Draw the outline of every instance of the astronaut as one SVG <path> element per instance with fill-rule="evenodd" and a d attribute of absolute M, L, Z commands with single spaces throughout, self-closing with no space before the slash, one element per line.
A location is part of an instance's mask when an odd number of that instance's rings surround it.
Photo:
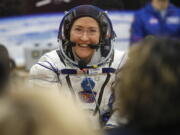
<path fill-rule="evenodd" d="M 94 127 L 97 128 L 108 124 L 108 126 L 115 126 L 116 122 L 110 119 L 112 112 L 113 93 L 111 89 L 112 84 L 115 79 L 116 70 L 121 68 L 124 62 L 126 57 L 125 52 L 118 51 L 113 48 L 113 42 L 116 35 L 113 29 L 111 21 L 108 16 L 106 12 L 99 8 L 91 5 L 81 5 L 71 9 L 71 10 L 66 13 L 61 22 L 59 27 L 58 40 L 60 48 L 47 53 L 43 55 L 37 63 L 33 65 L 30 71 L 30 82 L 34 84 L 43 85 L 49 85 L 52 87 L 64 86 L 66 87 L 65 91 L 75 100 L 79 100 L 83 103 L 83 108 L 87 111 L 91 121 L 92 121 Z"/>
<path fill-rule="evenodd" d="M 131 46 L 136 44 L 136 43 L 144 38 L 149 35 L 152 35 L 160 37 L 168 36 L 175 39 L 179 39 L 180 35 L 180 9 L 174 5 L 173 4 L 172 5 L 170 0 L 150 0 L 150 4 L 149 2 L 146 6 L 139 10 L 135 13 L 134 22 L 132 23 L 131 30 L 131 34 L 130 38 L 131 42 L 130 44 Z"/>

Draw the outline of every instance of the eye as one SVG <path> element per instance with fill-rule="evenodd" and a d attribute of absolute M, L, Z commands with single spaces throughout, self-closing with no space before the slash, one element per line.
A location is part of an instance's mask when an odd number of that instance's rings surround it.
<path fill-rule="evenodd" d="M 80 28 L 75 28 L 74 30 L 78 32 L 81 32 L 83 30 Z"/>
<path fill-rule="evenodd" d="M 90 32 L 93 33 L 97 32 L 97 30 L 95 29 L 91 29 Z"/>

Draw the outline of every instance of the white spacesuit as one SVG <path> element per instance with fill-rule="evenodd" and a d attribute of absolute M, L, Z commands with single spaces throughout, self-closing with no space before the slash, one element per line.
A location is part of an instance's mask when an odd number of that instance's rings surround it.
<path fill-rule="evenodd" d="M 111 22 L 105 12 L 98 8 L 90 5 L 82 5 L 74 8 L 67 13 L 64 17 L 60 25 L 58 38 L 60 45 L 60 49 L 49 52 L 44 55 L 40 58 L 39 62 L 32 67 L 30 71 L 30 82 L 35 84 L 42 85 L 46 85 L 48 84 L 53 87 L 58 87 L 59 84 L 65 87 L 66 93 L 76 100 L 81 101 L 83 106 L 83 109 L 87 111 L 92 122 L 95 128 L 99 128 L 101 124 L 106 124 L 108 120 L 108 124 L 115 124 L 115 121 L 110 122 L 109 119 L 111 117 L 112 111 L 113 91 L 112 93 L 111 87 L 115 78 L 115 74 L 117 69 L 123 65 L 125 58 L 125 53 L 113 49 L 113 45 L 111 43 L 115 36 L 112 26 Z M 85 63 L 75 56 L 71 48 L 75 44 L 69 40 L 69 35 L 70 27 L 75 19 L 83 16 L 89 16 L 96 19 L 99 24 L 101 28 L 101 37 L 99 45 L 92 45 L 92 49 L 96 50 L 91 59 L 90 63 Z"/>

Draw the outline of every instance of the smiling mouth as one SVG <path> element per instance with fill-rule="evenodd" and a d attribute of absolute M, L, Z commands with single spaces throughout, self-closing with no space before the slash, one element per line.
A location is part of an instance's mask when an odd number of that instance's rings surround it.
<path fill-rule="evenodd" d="M 89 49 L 89 45 L 87 44 L 78 44 L 78 46 L 85 48 L 87 48 L 88 47 Z"/>

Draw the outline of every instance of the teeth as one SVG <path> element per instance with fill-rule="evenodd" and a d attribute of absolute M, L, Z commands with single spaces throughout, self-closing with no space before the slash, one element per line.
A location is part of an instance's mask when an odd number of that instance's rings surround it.
<path fill-rule="evenodd" d="M 79 44 L 79 46 L 84 47 L 88 47 L 88 45 L 86 44 Z"/>

